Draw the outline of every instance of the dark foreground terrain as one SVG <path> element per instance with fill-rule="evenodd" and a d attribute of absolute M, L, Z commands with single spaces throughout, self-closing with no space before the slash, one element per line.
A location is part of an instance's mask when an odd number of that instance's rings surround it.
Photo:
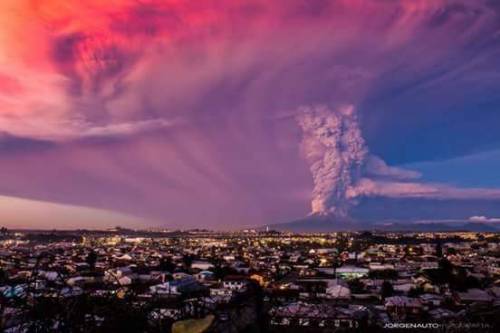
<path fill-rule="evenodd" d="M 121 229 L 107 232 L 73 231 L 40 231 L 26 232 L 2 230 L 0 237 L 0 331 L 13 333 L 26 332 L 249 332 L 392 332 L 424 331 L 429 332 L 497 332 L 500 318 L 500 235 L 492 232 L 351 232 L 295 234 L 272 231 L 262 232 L 251 230 L 234 233 L 220 233 L 203 230 L 168 233 L 149 233 Z"/>

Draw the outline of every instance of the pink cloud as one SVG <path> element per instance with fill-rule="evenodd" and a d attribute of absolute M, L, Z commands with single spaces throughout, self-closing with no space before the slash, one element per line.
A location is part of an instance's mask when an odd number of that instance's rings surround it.
<path fill-rule="evenodd" d="M 58 136 L 79 121 L 94 122 L 101 127 L 104 119 L 110 125 L 127 122 L 144 117 L 144 100 L 166 118 L 168 113 L 186 113 L 202 100 L 214 85 L 227 77 L 242 77 L 258 70 L 246 87 L 249 100 L 262 99 L 278 78 L 284 76 L 289 83 L 282 85 L 287 95 L 310 89 L 312 77 L 304 80 L 300 67 L 290 73 L 290 68 L 311 57 L 335 58 L 352 49 L 356 54 L 352 59 L 357 64 L 341 61 L 325 73 L 333 83 L 330 90 L 350 103 L 360 99 L 372 79 L 387 66 L 383 54 L 397 50 L 426 32 L 422 25 L 443 6 L 444 1 L 381 2 L 375 1 L 328 1 L 317 4 L 300 1 L 275 1 L 249 0 L 241 2 L 229 1 L 189 1 L 177 0 L 140 2 L 129 0 L 105 2 L 93 0 L 80 4 L 57 0 L 2 2 L 4 16 L 0 17 L 3 28 L 0 39 L 4 56 L 0 58 L 0 71 L 17 80 L 18 100 L 10 101 L 8 95 L 0 93 L 0 99 L 8 100 L 0 112 L 0 129 L 9 130 L 12 134 L 42 138 Z M 428 60 L 413 59 L 416 68 L 435 63 L 441 54 L 428 54 Z M 370 40 L 379 40 L 378 45 L 366 47 Z M 435 35 L 437 44 L 446 36 Z M 362 55 L 371 62 L 356 61 Z M 296 40 L 302 41 L 297 49 Z M 369 55 L 363 54 L 371 48 Z"/>
<path fill-rule="evenodd" d="M 419 172 L 402 168 L 392 166 L 388 166 L 387 163 L 377 156 L 371 155 L 368 159 L 366 163 L 366 172 L 370 175 L 377 177 L 385 177 L 394 179 L 405 180 L 417 179 L 421 177 L 421 175 Z"/>
<path fill-rule="evenodd" d="M 200 222 L 215 225 L 232 221 L 249 224 L 290 219 L 308 213 L 307 194 L 313 186 L 307 165 L 300 157 L 301 132 L 293 118 L 275 116 L 286 110 L 294 110 L 300 105 L 324 103 L 335 109 L 342 104 L 360 106 L 378 86 L 380 76 L 402 68 L 424 73 L 443 63 L 450 55 L 454 57 L 467 42 L 474 41 L 499 18 L 485 5 L 487 1 L 463 2 L 479 10 L 454 13 L 458 17 L 432 25 L 431 21 L 447 11 L 448 0 L 387 1 L 365 0 L 319 1 L 287 0 L 201 1 L 179 0 L 90 0 L 77 3 L 60 0 L 6 0 L 0 2 L 0 131 L 16 136 L 57 142 L 53 150 L 0 156 L 0 193 L 44 200 L 112 209 L 194 225 Z M 462 190 L 435 184 L 419 184 L 415 172 L 393 167 L 373 157 L 370 168 L 373 178 L 390 178 L 392 182 L 373 181 L 352 189 L 353 195 L 464 197 L 497 195 L 482 189 Z M 75 139 L 117 137 L 130 139 L 95 146 Z"/>

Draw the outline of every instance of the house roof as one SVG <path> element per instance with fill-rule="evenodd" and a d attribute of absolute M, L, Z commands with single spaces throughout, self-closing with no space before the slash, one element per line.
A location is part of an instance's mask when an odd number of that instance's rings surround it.
<path fill-rule="evenodd" d="M 422 307 L 422 303 L 419 299 L 402 296 L 394 296 L 386 298 L 385 306 L 406 307 Z"/>

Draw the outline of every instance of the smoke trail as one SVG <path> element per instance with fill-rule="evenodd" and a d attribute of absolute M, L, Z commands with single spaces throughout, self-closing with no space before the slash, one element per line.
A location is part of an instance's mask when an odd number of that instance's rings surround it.
<path fill-rule="evenodd" d="M 303 139 L 301 148 L 309 164 L 314 183 L 314 187 L 311 204 L 312 214 L 318 214 L 325 215 L 330 214 L 340 217 L 347 217 L 349 208 L 356 202 L 346 196 L 348 190 L 361 176 L 361 172 L 368 153 L 353 106 L 349 105 L 332 110 L 325 106 L 301 107 L 297 120 L 303 132 Z"/>
<path fill-rule="evenodd" d="M 311 214 L 328 215 L 344 218 L 348 217 L 349 211 L 358 201 L 362 197 L 457 199 L 457 200 L 487 198 L 498 200 L 500 193 L 497 189 L 471 188 L 467 189 L 457 188 L 446 184 L 422 182 L 418 180 L 421 175 L 415 171 L 388 165 L 380 157 L 370 154 L 362 136 L 358 120 L 353 106 L 349 105 L 333 110 L 326 106 L 304 107 L 300 108 L 296 119 L 303 132 L 303 139 L 301 145 L 301 151 L 309 164 L 313 179 L 314 186 L 311 202 Z"/>

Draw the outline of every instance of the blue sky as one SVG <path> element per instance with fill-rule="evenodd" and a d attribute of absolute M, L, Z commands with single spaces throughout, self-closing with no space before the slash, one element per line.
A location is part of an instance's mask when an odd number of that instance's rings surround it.
<path fill-rule="evenodd" d="M 500 150 L 493 150 L 444 160 L 409 164 L 405 165 L 405 168 L 416 170 L 422 173 L 425 180 L 432 181 L 436 181 L 449 183 L 465 187 L 500 187 Z"/>

